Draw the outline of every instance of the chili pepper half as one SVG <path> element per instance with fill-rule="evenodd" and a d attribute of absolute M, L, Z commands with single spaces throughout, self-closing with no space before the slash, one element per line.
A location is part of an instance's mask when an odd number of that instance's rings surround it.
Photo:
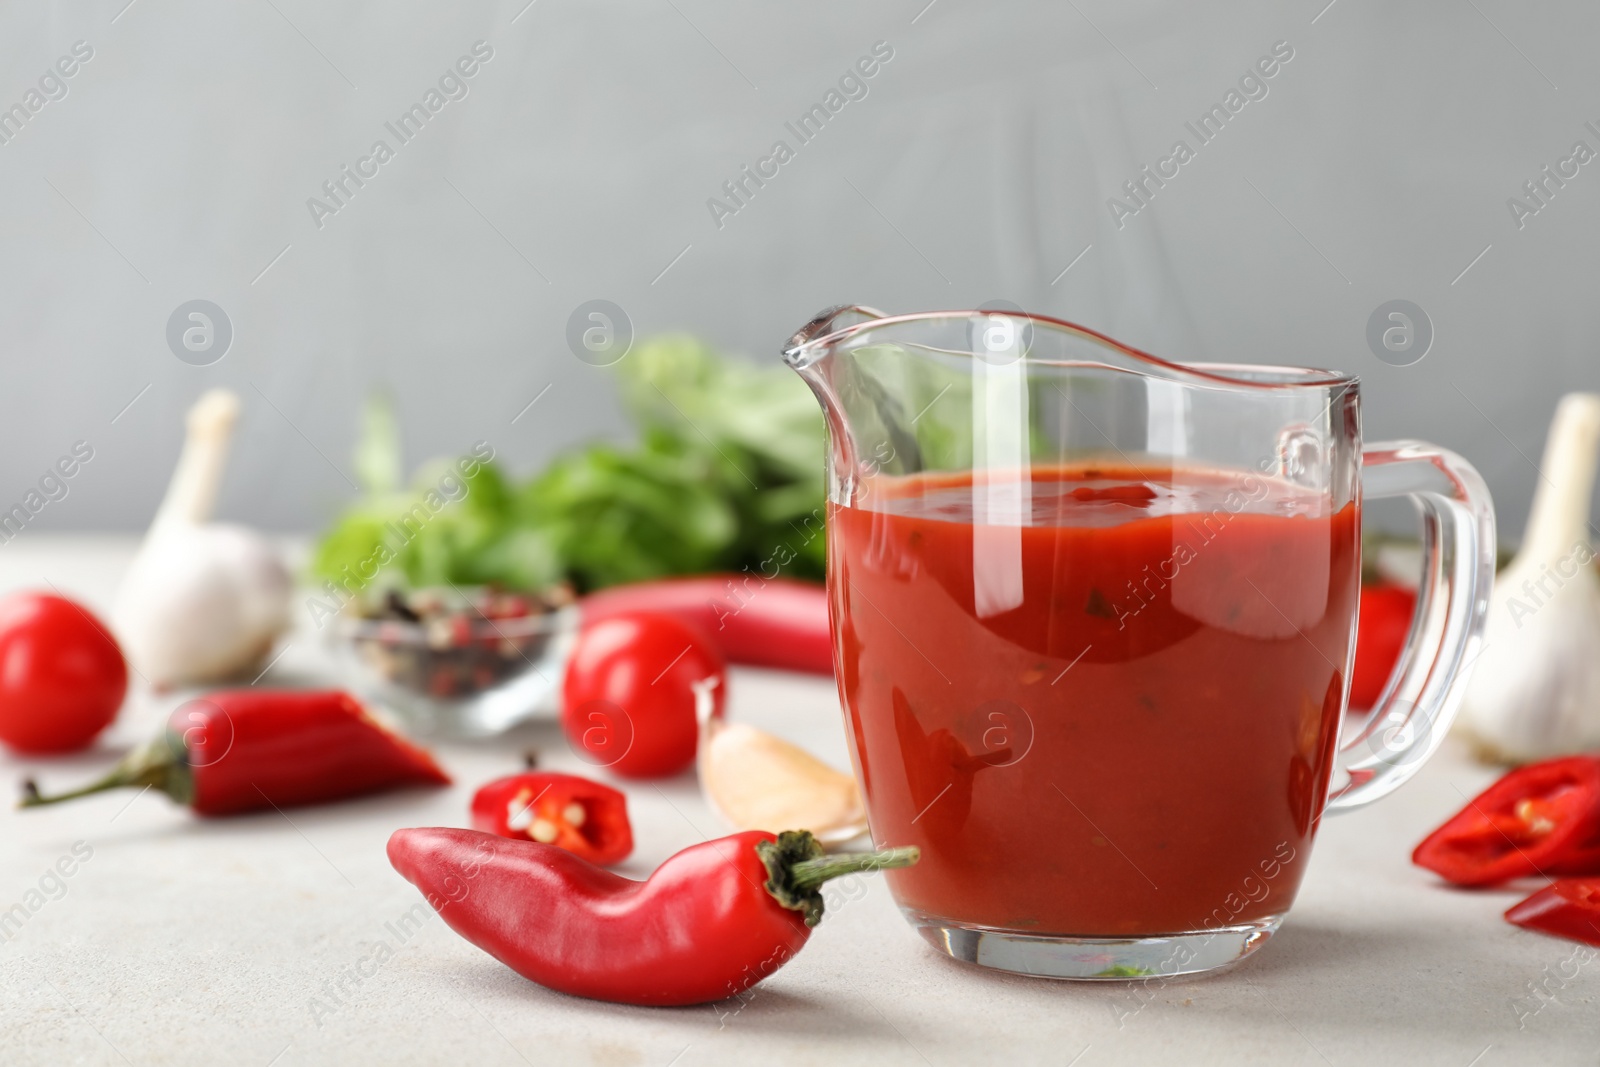
<path fill-rule="evenodd" d="M 420 889 L 453 930 L 532 981 L 568 994 L 621 1003 L 668 1006 L 707 1003 L 739 994 L 777 970 L 803 946 L 825 909 L 818 887 L 828 879 L 853 872 L 910 865 L 919 857 L 916 847 L 827 856 L 807 831 L 745 832 L 691 846 L 669 858 L 644 883 L 612 874 L 562 849 L 533 842 L 502 840 L 467 829 L 400 829 L 388 840 L 388 857 L 398 872 Z"/>
<path fill-rule="evenodd" d="M 717 645 L 729 662 L 822 674 L 834 672 L 827 595 L 822 585 L 785 578 L 763 579 L 742 573 L 658 580 L 614 586 L 589 595 L 580 602 L 583 621 L 588 624 L 621 614 L 649 613 L 670 615 L 703 630 Z"/>
<path fill-rule="evenodd" d="M 1349 705 L 1353 709 L 1368 709 L 1374 705 L 1390 677 L 1408 638 L 1417 598 L 1415 590 L 1397 585 L 1385 583 L 1363 586 L 1360 591 L 1356 649 L 1351 675 Z"/>
<path fill-rule="evenodd" d="M 488 783 L 477 791 L 470 806 L 474 829 L 517 840 L 531 840 L 559 847 L 600 866 L 615 864 L 632 853 L 633 839 L 623 792 L 579 776 L 559 773 L 529 772 L 505 777 Z"/>
<path fill-rule="evenodd" d="M 211 693 L 175 708 L 163 734 L 133 751 L 102 780 L 69 792 L 43 797 L 29 781 L 21 807 L 35 807 L 119 787 L 155 787 L 204 816 L 226 815 L 259 809 L 319 803 L 407 785 L 448 785 L 451 781 L 429 753 L 379 724 L 356 699 L 341 691 L 279 691 L 252 689 Z"/>
<path fill-rule="evenodd" d="M 1600 757 L 1575 755 L 1527 765 L 1509 772 L 1429 836 L 1414 851 L 1413 862 L 1460 886 L 1486 886 L 1533 874 L 1571 874 L 1600 873 Z"/>
<path fill-rule="evenodd" d="M 1600 947 L 1600 881 L 1592 878 L 1565 878 L 1556 881 L 1505 911 L 1505 919 L 1519 926 Z"/>

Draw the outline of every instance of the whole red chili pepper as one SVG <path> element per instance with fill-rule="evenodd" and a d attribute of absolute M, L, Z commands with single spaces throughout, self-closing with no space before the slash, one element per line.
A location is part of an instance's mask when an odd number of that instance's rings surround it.
<path fill-rule="evenodd" d="M 910 865 L 919 857 L 915 847 L 827 857 L 807 831 L 745 832 L 691 846 L 669 858 L 644 883 L 612 874 L 554 846 L 496 839 L 467 829 L 420 828 L 398 830 L 388 841 L 388 856 L 395 869 L 420 889 L 453 930 L 532 981 L 569 994 L 622 1003 L 665 1006 L 707 1003 L 739 994 L 772 973 L 801 949 L 824 910 L 818 887 L 828 879 L 853 872 Z M 475 873 L 464 891 L 458 873 L 468 867 Z"/>
<path fill-rule="evenodd" d="M 1522 766 L 1505 775 L 1429 836 L 1415 850 L 1412 861 L 1456 884 L 1471 886 L 1490 885 L 1533 874 L 1573 874 L 1600 873 L 1600 757 L 1575 755 Z"/>
<path fill-rule="evenodd" d="M 745 574 L 722 574 L 697 577 L 658 580 L 611 587 L 586 596 L 581 602 L 582 619 L 587 624 L 620 614 L 649 613 L 670 615 L 700 628 L 716 642 L 730 662 L 823 674 L 834 672 L 827 595 L 822 585 L 785 578 L 765 579 Z"/>
<path fill-rule="evenodd" d="M 427 752 L 375 721 L 355 698 L 341 691 L 279 691 L 250 689 L 212 693 L 179 706 L 171 715 L 165 733 L 132 752 L 105 777 L 85 787 L 53 796 L 41 796 L 30 780 L 21 807 L 34 807 L 125 786 L 157 788 L 202 816 L 225 815 L 259 809 L 319 803 L 411 784 L 449 785 L 451 780 Z"/>
<path fill-rule="evenodd" d="M 1506 911 L 1504 917 L 1515 925 L 1600 947 L 1600 881 L 1593 878 L 1562 878 L 1540 890 Z"/>
<path fill-rule="evenodd" d="M 531 840 L 559 847 L 602 867 L 619 862 L 632 852 L 633 839 L 623 792 L 576 775 L 544 772 L 527 772 L 495 780 L 478 789 L 471 804 L 472 826 L 478 830 L 517 840 Z"/>

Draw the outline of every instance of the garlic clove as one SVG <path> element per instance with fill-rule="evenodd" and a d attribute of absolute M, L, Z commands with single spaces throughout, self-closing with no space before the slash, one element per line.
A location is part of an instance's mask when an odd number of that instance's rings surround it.
<path fill-rule="evenodd" d="M 1600 394 L 1571 394 L 1562 399 L 1551 426 L 1525 537 L 1514 559 L 1495 577 L 1483 649 L 1474 664 L 1458 724 L 1480 756 L 1488 761 L 1521 763 L 1600 747 L 1600 578 L 1592 566 L 1595 554 L 1589 539 L 1588 519 L 1600 441 Z"/>
<path fill-rule="evenodd" d="M 700 782 L 707 801 L 723 820 L 738 829 L 780 830 L 807 829 L 823 844 L 839 844 L 867 832 L 864 806 L 854 778 L 829 766 L 801 748 L 747 724 L 710 719 L 703 724 L 698 759 Z"/>

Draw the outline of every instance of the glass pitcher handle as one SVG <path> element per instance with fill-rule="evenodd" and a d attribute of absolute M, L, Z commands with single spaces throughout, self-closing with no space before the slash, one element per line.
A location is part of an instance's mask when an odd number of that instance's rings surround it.
<path fill-rule="evenodd" d="M 1495 566 L 1495 519 L 1490 495 L 1479 473 L 1460 456 L 1424 442 L 1404 441 L 1371 444 L 1363 452 L 1362 490 L 1365 500 L 1408 495 L 1416 502 L 1422 518 L 1423 569 L 1411 631 L 1392 675 L 1359 733 L 1341 746 L 1349 781 L 1330 795 L 1325 810 L 1330 813 L 1348 812 L 1382 798 L 1408 780 L 1440 746 L 1457 711 L 1482 642 Z"/>

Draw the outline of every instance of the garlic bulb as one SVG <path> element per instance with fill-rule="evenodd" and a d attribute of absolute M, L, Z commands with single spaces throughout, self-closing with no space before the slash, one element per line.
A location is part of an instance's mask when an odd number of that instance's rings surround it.
<path fill-rule="evenodd" d="M 709 806 L 727 823 L 738 830 L 809 830 L 823 845 L 840 844 L 866 833 L 867 825 L 860 794 L 854 778 L 830 767 L 797 746 L 744 723 L 727 723 L 710 715 L 710 690 L 718 681 L 710 677 L 696 692 L 701 728 L 697 757 L 700 783 Z"/>
<path fill-rule="evenodd" d="M 1538 483 L 1521 549 L 1495 580 L 1483 649 L 1476 662 L 1462 708 L 1460 725 L 1484 758 L 1499 762 L 1526 762 L 1600 747 L 1600 577 L 1595 573 L 1588 521 L 1600 439 L 1600 394 L 1568 394 L 1560 402 L 1549 432 Z"/>
<path fill-rule="evenodd" d="M 188 412 L 186 440 L 165 497 L 123 581 L 112 618 L 132 665 L 156 690 L 231 679 L 259 665 L 289 623 L 292 580 L 277 552 L 258 534 L 244 527 L 209 523 L 240 404 L 236 395 L 220 388 L 205 393 Z"/>

